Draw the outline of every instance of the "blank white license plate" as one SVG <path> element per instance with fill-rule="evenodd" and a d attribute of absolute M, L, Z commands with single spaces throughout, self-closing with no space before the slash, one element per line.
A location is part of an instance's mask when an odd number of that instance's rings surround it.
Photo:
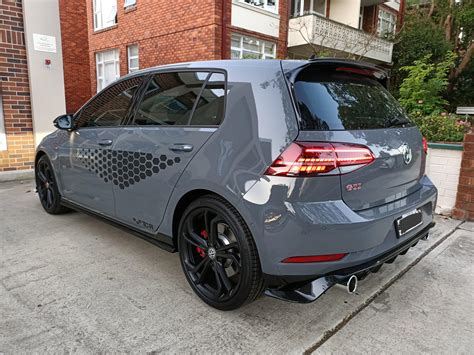
<path fill-rule="evenodd" d="M 416 209 L 412 211 L 403 215 L 397 219 L 395 224 L 397 229 L 398 235 L 400 237 L 408 233 L 423 223 L 422 217 L 422 213 L 420 209 Z"/>

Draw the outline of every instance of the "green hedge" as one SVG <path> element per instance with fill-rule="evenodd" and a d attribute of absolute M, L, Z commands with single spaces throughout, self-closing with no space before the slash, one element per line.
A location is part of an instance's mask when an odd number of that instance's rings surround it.
<path fill-rule="evenodd" d="M 432 114 L 434 115 L 426 116 L 412 117 L 412 120 L 416 123 L 424 137 L 430 142 L 462 142 L 465 134 L 471 130 L 471 123 L 468 118 L 464 118 L 453 114 Z"/>

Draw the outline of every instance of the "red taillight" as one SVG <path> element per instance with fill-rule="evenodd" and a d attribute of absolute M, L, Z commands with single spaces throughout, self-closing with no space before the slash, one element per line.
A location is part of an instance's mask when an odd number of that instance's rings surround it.
<path fill-rule="evenodd" d="M 422 141 L 423 149 L 426 155 L 428 152 L 428 143 L 425 137 L 422 137 Z"/>
<path fill-rule="evenodd" d="M 288 257 L 281 262 L 286 263 L 304 263 L 323 262 L 336 261 L 340 260 L 345 257 L 348 253 L 342 253 L 338 254 L 323 255 L 307 256 L 300 256 Z"/>
<path fill-rule="evenodd" d="M 275 161 L 266 171 L 265 175 L 288 176 L 308 176 L 327 173 L 337 168 L 337 167 L 369 164 L 375 160 L 374 156 L 370 150 L 366 147 L 358 145 L 341 143 L 325 143 L 300 142 L 296 143 L 292 143 Z"/>

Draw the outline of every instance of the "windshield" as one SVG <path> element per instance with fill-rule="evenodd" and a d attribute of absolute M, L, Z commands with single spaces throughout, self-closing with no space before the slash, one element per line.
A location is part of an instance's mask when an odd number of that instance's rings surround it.
<path fill-rule="evenodd" d="M 399 104 L 382 85 L 372 78 L 361 75 L 331 71 L 322 72 L 322 68 L 309 68 L 302 71 L 297 77 L 294 84 L 294 91 L 301 118 L 301 130 L 348 130 L 371 129 L 394 127 L 403 127 L 411 125 L 410 121 Z"/>

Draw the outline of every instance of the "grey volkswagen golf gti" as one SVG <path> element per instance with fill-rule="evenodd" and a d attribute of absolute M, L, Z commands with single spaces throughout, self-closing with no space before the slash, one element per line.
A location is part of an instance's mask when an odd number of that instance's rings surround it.
<path fill-rule="evenodd" d="M 357 280 L 379 270 L 383 262 L 391 262 L 429 234 L 438 191 L 425 175 L 426 143 L 419 132 L 386 89 L 387 73 L 370 64 L 334 59 L 319 59 L 307 61 L 252 60 L 195 62 L 147 69 L 123 77 L 102 90 L 73 115 L 60 116 L 55 121 L 56 131 L 45 138 L 38 147 L 36 159 L 36 183 L 41 204 L 48 213 L 59 214 L 74 209 L 98 216 L 170 251 L 179 251 L 182 268 L 191 287 L 205 303 L 222 310 L 231 310 L 250 302 L 263 293 L 280 299 L 298 302 L 312 302 L 336 283 L 345 284 L 349 291 L 355 291 Z"/>

